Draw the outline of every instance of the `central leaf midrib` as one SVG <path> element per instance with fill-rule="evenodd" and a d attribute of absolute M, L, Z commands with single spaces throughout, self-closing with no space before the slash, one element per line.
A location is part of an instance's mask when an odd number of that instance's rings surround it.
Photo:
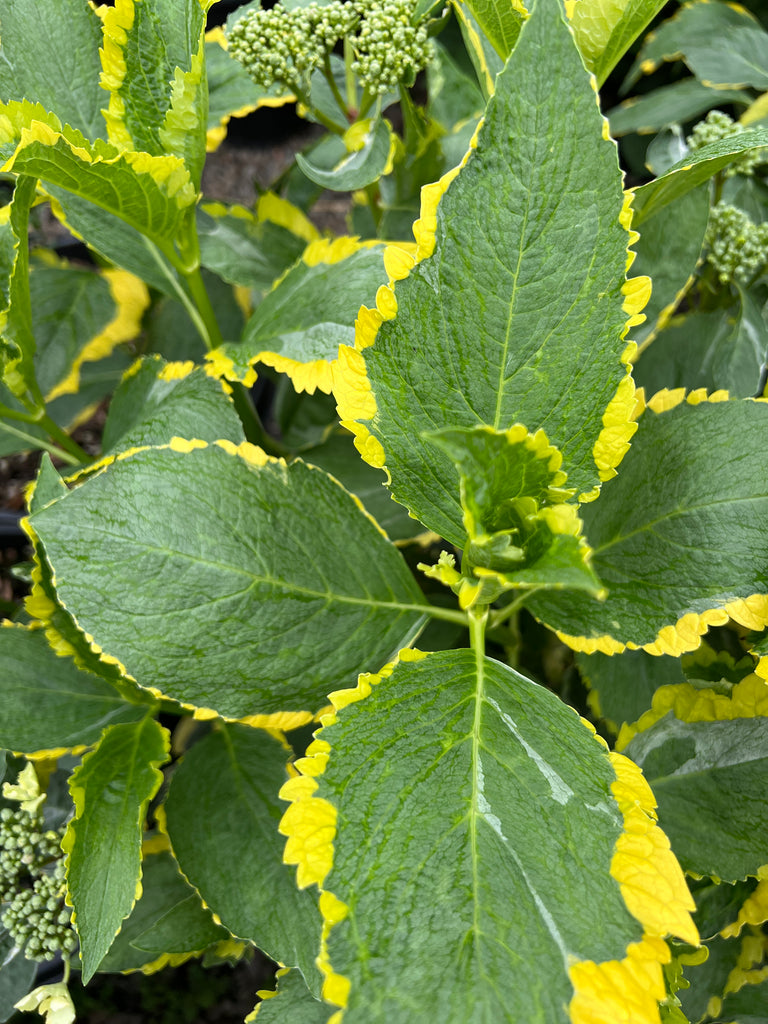
<path fill-rule="evenodd" d="M 343 595 L 329 590 L 319 591 L 270 576 L 257 575 L 227 563 L 221 563 L 201 558 L 182 551 L 141 543 L 142 549 L 149 552 L 187 559 L 198 565 L 244 576 L 251 580 L 249 587 L 261 583 L 285 589 L 297 594 L 342 603 L 408 611 L 426 611 L 427 605 L 422 608 L 417 603 L 408 604 L 397 601 L 383 601 L 372 596 L 368 598 Z M 101 535 L 125 541 L 121 534 L 114 534 L 101 530 Z M 238 596 L 235 594 L 224 597 Z"/>

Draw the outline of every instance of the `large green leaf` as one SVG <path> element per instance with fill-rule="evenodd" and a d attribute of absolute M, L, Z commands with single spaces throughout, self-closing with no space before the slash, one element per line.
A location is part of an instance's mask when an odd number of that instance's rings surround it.
<path fill-rule="evenodd" d="M 11 392 L 20 398 L 29 394 L 39 397 L 40 393 L 36 382 L 34 362 L 35 348 L 29 287 L 29 260 L 27 234 L 29 211 L 35 195 L 36 182 L 33 177 L 24 176 L 17 181 L 11 203 L 0 211 L 0 376 Z"/>
<path fill-rule="evenodd" d="M 0 672 L 2 699 L 0 703 L 0 746 L 24 754 L 90 746 L 97 743 L 103 729 L 114 724 L 135 722 L 147 715 L 146 705 L 132 704 L 123 699 L 114 688 L 101 678 L 78 668 L 71 660 L 58 657 L 49 646 L 42 631 L 8 626 L 0 630 Z"/>
<path fill-rule="evenodd" d="M 101 23 L 93 7 L 78 0 L 6 0 L 0 13 L 0 101 L 28 99 L 55 113 L 61 121 L 81 131 L 90 139 L 105 137 L 105 124 L 101 111 L 106 97 L 99 84 L 99 47 L 102 41 Z"/>
<path fill-rule="evenodd" d="M 750 94 L 739 90 L 717 90 L 701 83 L 696 78 L 687 78 L 653 90 L 640 96 L 626 101 L 608 112 L 611 133 L 615 138 L 633 132 L 643 134 L 657 131 L 671 124 L 688 122 L 697 118 L 719 104 L 740 104 L 746 106 L 750 101 Z"/>
<path fill-rule="evenodd" d="M 70 787 L 76 810 L 62 844 L 66 853 L 68 893 L 74 909 L 74 921 L 79 937 L 83 979 L 87 982 L 96 970 L 140 893 L 142 832 L 146 807 L 163 780 L 158 768 L 168 757 L 169 735 L 150 716 L 137 723 L 111 726 L 105 732 L 97 748 L 85 757 L 71 777 Z"/>
<path fill-rule="evenodd" d="M 739 1024 L 768 1024 L 768 1013 L 765 1008 L 768 997 L 768 981 L 757 972 L 757 977 L 738 991 L 729 993 L 723 1001 L 721 1015 L 724 1020 L 732 1019 L 738 1020 Z"/>
<path fill-rule="evenodd" d="M 242 426 L 230 398 L 222 388 L 221 383 L 207 375 L 203 369 L 189 364 L 167 363 L 158 356 L 151 356 L 134 365 L 117 390 L 111 402 L 102 440 L 104 452 L 113 454 L 134 447 L 166 444 L 175 436 L 198 439 L 209 442 L 219 439 L 227 439 L 237 444 L 244 440 Z"/>
<path fill-rule="evenodd" d="M 649 217 L 709 179 L 732 162 L 740 154 L 754 148 L 768 147 L 768 129 L 762 128 L 738 133 L 704 146 L 687 156 L 664 174 L 635 190 L 633 226 L 637 227 Z"/>
<path fill-rule="evenodd" d="M 165 804 L 169 837 L 183 873 L 222 922 L 236 937 L 251 941 L 277 962 L 300 969 L 311 988 L 319 995 L 320 976 L 314 961 L 319 951 L 321 920 L 314 897 L 297 889 L 290 869 L 282 862 L 283 840 L 276 830 L 284 809 L 276 793 L 286 780 L 287 749 L 265 731 L 238 724 L 222 725 L 190 749 L 176 768 Z"/>
<path fill-rule="evenodd" d="M 354 323 L 362 302 L 374 302 L 377 289 L 386 279 L 382 245 L 361 245 L 353 239 L 340 238 L 332 242 L 318 242 L 311 245 L 296 265 L 285 274 L 259 304 L 246 324 L 240 343 L 224 345 L 218 352 L 233 363 L 230 372 L 243 381 L 254 363 L 265 362 L 289 374 L 298 390 L 314 391 L 316 386 L 328 393 L 331 387 L 331 363 L 337 358 L 339 345 L 354 345 Z"/>
<path fill-rule="evenodd" d="M 681 872 L 660 840 L 656 867 L 642 858 L 633 877 L 638 884 L 632 914 L 623 900 L 628 890 L 610 873 L 622 859 L 623 813 L 612 760 L 577 716 L 551 693 L 504 665 L 467 650 L 420 656 L 413 654 L 379 677 L 362 676 L 357 691 L 334 695 L 337 714 L 297 766 L 311 775 L 288 782 L 283 795 L 295 799 L 281 826 L 289 837 L 285 858 L 299 864 L 299 884 L 317 878 L 325 891 L 320 904 L 332 926 L 324 950 L 325 999 L 345 1005 L 344 1024 L 408 1024 L 421 1019 L 461 1024 L 614 1020 L 610 1011 L 624 1005 L 635 964 L 627 947 L 641 939 L 644 895 L 656 871 L 667 872 L 666 907 L 672 917 L 645 925 L 646 935 L 694 931 L 682 906 L 691 906 Z M 624 962 L 617 992 L 608 976 L 600 993 L 585 979 L 607 960 Z M 651 953 L 646 977 L 638 986 L 650 1008 L 665 992 Z M 336 820 L 337 828 L 323 868 L 331 870 L 323 881 L 321 827 Z M 638 804 L 631 801 L 638 825 L 654 827 Z M 302 840 L 310 841 L 311 861 L 304 859 Z M 597 1016 L 584 1015 L 583 999 Z"/>
<path fill-rule="evenodd" d="M 389 470 L 393 495 L 431 529 L 458 545 L 463 543 L 458 473 L 448 457 L 422 436 L 440 428 L 486 425 L 500 431 L 520 422 L 532 433 L 543 426 L 551 444 L 561 451 L 569 485 L 579 492 L 591 490 L 600 480 L 594 453 L 607 407 L 627 371 L 621 362 L 627 313 L 622 307 L 629 236 L 620 221 L 624 199 L 614 144 L 603 137 L 603 123 L 590 83 L 558 3 L 544 0 L 526 23 L 489 106 L 474 152 L 451 185 L 448 178 L 426 190 L 419 223 L 419 261 L 380 303 L 385 318 L 374 338 L 362 328 L 357 336 L 371 391 L 353 373 L 335 388 L 343 421 L 367 420 L 357 431 L 366 457 Z M 560 98 L 570 97 L 567 118 Z M 408 271 L 392 267 L 398 278 Z"/>
<path fill-rule="evenodd" d="M 649 275 L 653 282 L 651 297 L 645 308 L 646 322 L 636 329 L 635 337 L 640 345 L 658 331 L 684 294 L 692 280 L 700 256 L 709 215 L 710 201 L 708 186 L 701 186 L 678 199 L 675 203 L 647 219 L 635 248 L 638 255 L 632 269 L 637 273 Z M 676 386 L 677 382 L 665 380 L 659 387 L 649 390 L 648 395 L 663 386 Z M 685 383 L 695 387 L 694 381 L 686 379 Z"/>
<path fill-rule="evenodd" d="M 314 998 L 297 970 L 278 971 L 276 995 L 265 999 L 258 1006 L 257 1017 L 247 1017 L 247 1021 L 253 1020 L 259 1024 L 327 1024 L 329 1012 L 328 1004 Z"/>
<path fill-rule="evenodd" d="M 40 122 L 33 122 L 24 139 L 1 169 L 32 175 L 51 185 L 60 187 L 118 217 L 128 225 L 148 237 L 166 256 L 173 251 L 173 243 L 182 232 L 196 199 L 196 192 L 188 172 L 180 160 L 173 156 L 151 156 L 144 153 L 122 152 L 100 141 L 92 144 L 65 127 L 60 133 Z"/>
<path fill-rule="evenodd" d="M 164 449 L 149 449 L 118 461 L 63 498 L 34 514 L 30 519 L 55 570 L 58 596 L 106 653 L 120 660 L 141 685 L 158 688 L 170 697 L 235 717 L 256 712 L 313 709 L 323 706 L 326 694 L 365 666 L 380 662 L 414 635 L 423 622 L 421 593 L 400 555 L 346 491 L 324 473 L 297 461 L 287 467 L 249 446 L 236 452 L 230 443 L 201 448 L 183 443 Z M 307 522 L 312 522 L 312 548 L 308 550 Z"/>
<path fill-rule="evenodd" d="M 564 600 L 555 594 L 535 595 L 528 603 L 535 614 L 570 637 L 591 638 L 601 650 L 613 640 L 652 647 L 654 653 L 678 653 L 695 648 L 708 622 L 724 622 L 729 612 L 755 625 L 762 619 L 765 597 L 751 613 L 742 599 L 768 592 L 767 536 L 768 496 L 764 482 L 762 443 L 768 424 L 768 405 L 747 401 L 683 404 L 659 414 L 647 411 L 618 477 L 606 484 L 597 502 L 582 509 L 585 534 L 594 551 L 592 565 L 609 592 L 606 602 Z M 576 647 L 595 650 L 595 645 L 577 640 Z"/>
<path fill-rule="evenodd" d="M 674 16 L 663 23 L 647 36 L 622 86 L 622 91 L 626 92 L 642 75 L 650 73 L 658 68 L 662 62 L 677 60 L 684 56 L 690 47 L 705 46 L 734 28 L 756 28 L 757 22 L 753 15 L 741 5 L 713 0 L 690 0 L 682 4 Z"/>
<path fill-rule="evenodd" d="M 214 922 L 211 911 L 205 908 L 198 893 L 185 879 L 172 855 L 166 851 L 145 855 L 142 862 L 141 895 L 101 963 L 98 970 L 109 972 L 156 969 L 169 961 L 175 963 L 230 938 L 229 931 Z"/>
<path fill-rule="evenodd" d="M 466 7 L 471 11 L 485 36 L 492 45 L 501 59 L 505 61 L 516 45 L 522 25 L 527 17 L 527 11 L 521 0 L 511 0 L 507 3 L 500 4 L 494 0 L 465 0 Z"/>
<path fill-rule="evenodd" d="M 726 389 L 733 397 L 753 397 L 759 392 L 762 375 L 768 353 L 768 328 L 755 296 L 739 287 L 737 301 L 729 306 L 715 310 L 694 312 L 673 319 L 658 335 L 636 363 L 635 378 L 649 396 L 664 387 L 704 387 L 709 390 Z"/>
<path fill-rule="evenodd" d="M 571 21 L 578 46 L 587 66 L 595 75 L 598 85 L 602 85 L 610 72 L 632 43 L 664 5 L 665 0 L 582 0 L 574 5 Z"/>
<path fill-rule="evenodd" d="M 727 27 L 724 32 L 686 46 L 685 57 L 686 63 L 700 80 L 715 87 L 750 87 L 761 90 L 768 89 L 768 34 L 758 25 L 740 25 Z"/>
<path fill-rule="evenodd" d="M 404 507 L 393 501 L 381 478 L 380 474 L 360 458 L 347 431 L 337 430 L 321 444 L 303 451 L 302 456 L 305 461 L 322 469 L 340 481 L 345 488 L 359 497 L 363 504 L 394 542 L 413 537 L 423 532 L 423 527 L 415 520 L 409 517 Z"/>
<path fill-rule="evenodd" d="M 690 873 L 713 876 L 731 882 L 756 874 L 765 860 L 768 847 L 768 807 L 764 798 L 768 781 L 768 721 L 765 717 L 736 719 L 729 721 L 681 721 L 669 712 L 660 721 L 635 736 L 626 748 L 626 754 L 642 767 L 657 800 L 660 825 L 664 829 L 683 868 Z"/>

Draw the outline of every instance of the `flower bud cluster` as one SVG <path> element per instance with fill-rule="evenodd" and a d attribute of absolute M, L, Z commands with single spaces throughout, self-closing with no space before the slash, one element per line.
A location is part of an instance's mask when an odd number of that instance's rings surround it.
<path fill-rule="evenodd" d="M 705 119 L 694 126 L 692 133 L 686 140 L 690 150 L 694 151 L 714 142 L 744 132 L 746 129 L 724 112 L 717 110 L 711 110 Z M 749 176 L 753 174 L 755 167 L 764 162 L 765 158 L 760 149 L 752 149 L 740 155 L 725 172 L 726 178 L 738 174 Z"/>
<path fill-rule="evenodd" d="M 362 16 L 358 33 L 354 42 L 356 58 L 352 66 L 362 84 L 372 92 L 382 94 L 397 88 L 400 82 L 410 85 L 419 71 L 426 66 L 431 55 L 431 45 L 425 24 L 413 25 L 412 18 L 414 5 L 412 0 L 378 0 L 378 2 L 357 4 Z"/>
<path fill-rule="evenodd" d="M 717 271 L 720 282 L 726 284 L 735 281 L 742 284 L 746 283 L 768 265 L 768 223 L 755 224 L 745 212 L 736 207 L 720 202 L 711 212 L 705 240 L 708 250 L 707 259 Z"/>
<path fill-rule="evenodd" d="M 0 917 L 0 921 L 27 958 L 38 961 L 51 960 L 59 953 L 66 955 L 74 951 L 78 941 L 71 924 L 72 911 L 65 905 L 65 865 L 61 849 L 62 830 L 45 830 L 40 811 L 4 808 L 0 813 L 0 903 L 5 904 Z"/>
<path fill-rule="evenodd" d="M 243 64 L 252 79 L 266 89 L 278 82 L 289 87 L 302 87 L 312 72 L 321 65 L 338 40 L 353 31 L 358 19 L 355 5 L 335 1 L 326 5 L 312 3 L 307 7 L 288 10 L 279 3 L 270 10 L 252 9 L 228 31 L 228 48 L 230 55 Z"/>
<path fill-rule="evenodd" d="M 431 54 L 431 46 L 425 26 L 411 24 L 415 0 L 331 0 L 328 4 L 311 3 L 306 7 L 288 10 L 279 3 L 270 10 L 254 9 L 247 12 L 228 32 L 229 53 L 243 64 L 252 79 L 264 88 L 269 88 L 277 83 L 304 91 L 310 74 L 321 66 L 338 41 L 347 37 L 356 55 L 352 67 L 364 87 L 373 93 L 385 93 L 404 81 L 410 85 L 418 71 L 426 65 Z"/>

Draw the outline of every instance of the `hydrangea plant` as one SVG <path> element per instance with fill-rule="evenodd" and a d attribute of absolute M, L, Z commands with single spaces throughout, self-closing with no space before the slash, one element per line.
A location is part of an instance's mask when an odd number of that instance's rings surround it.
<path fill-rule="evenodd" d="M 14 901 L 40 874 L 48 881 L 58 948 L 88 982 L 98 971 L 153 971 L 201 955 L 207 963 L 236 961 L 256 946 L 280 964 L 276 990 L 263 993 L 248 1020 L 334 1024 L 425 1021 L 603 1024 L 760 1017 L 767 943 L 768 579 L 761 352 L 744 368 L 748 394 L 711 382 L 678 387 L 667 356 L 651 364 L 663 383 L 638 388 L 634 373 L 651 374 L 644 312 L 658 329 L 651 279 L 671 288 L 662 223 L 706 192 L 707 215 L 729 166 L 768 142 L 760 126 L 707 140 L 645 185 L 627 190 L 598 89 L 661 5 L 654 0 L 511 3 L 453 0 L 447 28 L 438 3 L 300 4 L 249 13 L 208 39 L 199 0 L 119 0 L 108 10 L 64 0 L 43 7 L 21 0 L 0 14 L 0 157 L 14 192 L 0 216 L 5 419 L 45 450 L 23 523 L 35 554 L 26 608 L 0 630 L 0 741 L 8 763 L 2 858 L 12 868 L 4 915 L 3 1009 L 39 1009 L 51 1024 L 74 1019 L 65 981 L 33 989 Z M 286 100 L 290 88 L 312 118 L 332 125 L 330 152 L 314 151 L 252 209 L 203 202 L 198 196 L 205 153 L 233 113 Z M 86 366 L 111 356 L 142 318 L 147 337 L 163 342 L 127 367 L 111 400 L 100 457 L 89 460 L 52 416 L 55 397 L 82 393 Z M 29 255 L 27 226 L 44 199 L 109 269 L 81 271 Z M 568 646 L 590 690 L 590 720 L 520 655 L 526 627 Z M 322 238 L 293 199 L 327 183 L 359 193 L 350 237 Z M 72 293 L 73 276 L 98 302 L 56 346 L 33 294 Z M 278 430 L 266 431 L 248 394 L 259 375 L 280 379 L 272 412 Z M 384 72 L 392 18 L 423 55 Z M 43 57 L 65 23 L 74 42 L 64 75 Z M 288 25 L 278 67 L 257 25 Z M 428 107 L 418 108 L 407 88 L 427 55 Z M 382 117 L 395 83 L 405 119 L 401 138 Z M 735 373 L 736 346 L 718 364 Z"/>

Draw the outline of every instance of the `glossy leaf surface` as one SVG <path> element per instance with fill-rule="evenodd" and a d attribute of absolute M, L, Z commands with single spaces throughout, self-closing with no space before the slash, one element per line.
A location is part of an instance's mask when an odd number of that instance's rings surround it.
<path fill-rule="evenodd" d="M 524 5 L 518 0 L 512 0 L 507 4 L 499 4 L 492 0 L 465 0 L 466 6 L 473 14 L 485 37 L 490 41 L 500 58 L 505 61 L 513 50 L 519 36 L 522 25 L 527 15 Z"/>
<path fill-rule="evenodd" d="M 97 744 L 103 729 L 114 724 L 136 722 L 146 716 L 147 707 L 128 703 L 103 679 L 77 668 L 71 660 L 57 656 L 49 646 L 42 630 L 30 630 L 17 626 L 0 629 L 0 677 L 3 681 L 0 705 L 0 747 L 27 754 L 45 750 L 68 749 Z"/>
<path fill-rule="evenodd" d="M 718 90 L 705 85 L 694 78 L 688 78 L 666 85 L 625 102 L 608 112 L 611 135 L 618 137 L 633 132 L 643 134 L 657 131 L 670 124 L 692 121 L 719 104 L 737 104 L 746 105 L 749 101 L 749 94 L 738 90 Z"/>
<path fill-rule="evenodd" d="M 574 5 L 571 21 L 578 46 L 587 66 L 595 75 L 598 85 L 602 85 L 610 72 L 632 43 L 664 5 L 664 0 L 592 0 L 585 2 Z"/>
<path fill-rule="evenodd" d="M 65 605 L 77 609 L 77 620 L 106 652 L 119 659 L 141 685 L 160 688 L 167 696 L 236 717 L 255 712 L 313 709 L 323 706 L 326 694 L 368 665 L 381 663 L 416 632 L 423 621 L 421 594 L 402 559 L 345 490 L 320 471 L 299 463 L 261 462 L 257 449 L 254 464 L 220 446 L 192 450 L 150 449 L 114 463 L 73 492 L 34 515 L 32 521 L 56 573 L 58 595 Z M 308 517 L 314 523 L 312 555 L 306 551 Z M 107 507 L 115 513 L 107 522 L 103 516 Z M 88 548 L 87 562 L 78 557 Z"/>
<path fill-rule="evenodd" d="M 768 426 L 768 407 L 757 403 L 735 401 L 694 406 L 685 403 L 659 415 L 646 411 L 618 477 L 606 483 L 598 501 L 582 508 L 586 536 L 593 549 L 593 566 L 609 593 L 605 602 L 580 602 L 578 607 L 553 594 L 533 596 L 528 603 L 535 614 L 570 636 L 593 637 L 607 634 L 625 643 L 651 644 L 660 630 L 686 614 L 703 612 L 768 589 L 768 567 L 765 556 L 768 494 L 759 481 L 764 480 L 760 440 Z"/>
<path fill-rule="evenodd" d="M 463 544 L 458 475 L 448 456 L 421 438 L 423 433 L 445 427 L 487 425 L 501 431 L 518 422 L 532 432 L 543 426 L 550 442 L 561 451 L 569 487 L 587 491 L 599 481 L 593 453 L 605 409 L 625 374 L 621 334 L 628 318 L 622 307 L 628 235 L 619 222 L 623 199 L 614 144 L 603 139 L 601 118 L 588 77 L 557 4 L 540 3 L 526 24 L 486 113 L 475 151 L 438 203 L 435 254 L 420 261 L 395 288 L 398 314 L 380 325 L 374 344 L 362 352 L 377 408 L 368 428 L 382 445 L 394 495 L 428 527 L 456 544 Z M 572 123 L 581 126 L 577 135 L 567 130 L 559 98 L 569 95 Z"/>
<path fill-rule="evenodd" d="M 251 941 L 277 962 L 300 969 L 311 988 L 319 994 L 320 976 L 314 961 L 319 950 L 321 920 L 315 899 L 309 892 L 296 889 L 292 870 L 282 862 L 284 842 L 277 829 L 284 807 L 276 794 L 287 778 L 286 767 L 289 751 L 265 731 L 242 724 L 222 725 L 190 749 L 176 768 L 165 805 L 169 837 L 182 871 L 223 924 L 238 938 Z"/>
<path fill-rule="evenodd" d="M 338 711 L 338 722 L 320 732 L 331 752 L 316 795 L 337 807 L 339 828 L 333 846 L 333 866 L 323 886 L 350 909 L 330 930 L 327 947 L 331 968 L 351 981 L 344 1022 L 405 1022 L 423 1018 L 457 1022 L 566 1022 L 573 991 L 567 968 L 578 960 L 623 959 L 628 944 L 640 938 L 641 926 L 628 912 L 610 868 L 623 820 L 610 788 L 615 776 L 605 751 L 574 714 L 550 693 L 502 664 L 466 651 L 450 651 L 400 663 L 361 700 Z"/>
<path fill-rule="evenodd" d="M 334 191 L 348 191 L 361 188 L 377 180 L 383 172 L 388 161 L 390 149 L 390 127 L 384 119 L 377 119 L 371 126 L 360 149 L 348 154 L 330 170 L 318 167 L 300 153 L 296 154 L 296 162 L 300 169 L 309 179 L 317 184 Z"/>
<path fill-rule="evenodd" d="M 768 847 L 768 811 L 764 797 L 768 783 L 768 719 L 763 717 L 718 721 L 682 722 L 671 713 L 634 738 L 625 752 L 642 767 L 658 801 L 659 821 L 684 869 L 697 875 L 708 875 L 732 882 L 756 873 L 765 861 Z"/>
<path fill-rule="evenodd" d="M 146 717 L 138 723 L 112 726 L 105 733 L 98 747 L 84 759 L 71 778 L 70 787 L 76 808 L 76 815 L 69 827 L 62 846 L 68 854 L 67 874 L 68 890 L 74 909 L 74 922 L 79 936 L 83 978 L 87 981 L 97 969 L 125 918 L 129 914 L 138 895 L 141 872 L 141 839 L 146 806 L 163 780 L 158 768 L 168 757 L 168 734 L 152 718 Z"/>

